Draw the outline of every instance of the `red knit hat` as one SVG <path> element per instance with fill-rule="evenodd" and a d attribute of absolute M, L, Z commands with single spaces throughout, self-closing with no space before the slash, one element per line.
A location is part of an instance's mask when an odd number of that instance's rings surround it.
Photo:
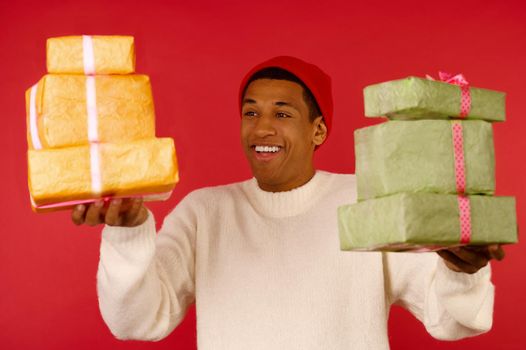
<path fill-rule="evenodd" d="M 250 78 L 257 72 L 266 68 L 275 67 L 283 69 L 297 76 L 309 89 L 312 93 L 320 109 L 327 128 L 327 135 L 330 132 L 332 124 L 333 107 L 331 83 L 331 78 L 318 67 L 314 65 L 297 58 L 289 56 L 278 56 L 263 62 L 257 65 L 248 72 L 242 81 L 239 92 L 239 106 L 241 114 L 243 94 L 246 86 Z"/>

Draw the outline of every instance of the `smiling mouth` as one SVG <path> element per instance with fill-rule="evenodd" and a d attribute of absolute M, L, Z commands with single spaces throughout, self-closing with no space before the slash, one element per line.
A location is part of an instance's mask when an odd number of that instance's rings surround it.
<path fill-rule="evenodd" d="M 271 145 L 254 145 L 250 147 L 254 150 L 253 151 L 256 159 L 262 161 L 269 161 L 273 159 L 279 155 L 282 148 L 281 146 Z"/>
<path fill-rule="evenodd" d="M 256 146 L 252 146 L 257 153 L 275 153 L 280 151 L 281 147 L 279 146 L 270 146 L 254 145 Z"/>

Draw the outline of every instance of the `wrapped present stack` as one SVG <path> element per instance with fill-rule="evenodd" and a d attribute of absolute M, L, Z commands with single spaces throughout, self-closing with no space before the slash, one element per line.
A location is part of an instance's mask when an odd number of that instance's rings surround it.
<path fill-rule="evenodd" d="M 178 170 L 174 144 L 172 138 L 156 138 L 154 106 L 149 77 L 145 75 L 135 74 L 135 53 L 133 36 L 84 36 L 53 37 L 47 40 L 47 74 L 26 92 L 28 154 L 28 183 L 33 211 L 40 212 L 67 209 L 77 204 L 118 197 L 142 197 L 146 200 L 159 200 L 168 198 L 178 179 Z"/>
<path fill-rule="evenodd" d="M 495 189 L 495 162 L 492 123 L 505 120 L 505 93 L 472 87 L 461 74 L 454 76 L 440 72 L 440 81 L 413 77 L 371 85 L 364 89 L 366 117 L 387 117 L 388 121 L 377 125 L 355 130 L 356 173 L 358 202 L 338 208 L 341 250 L 428 251 L 462 245 L 485 245 L 495 243 L 517 243 L 515 198 L 493 196 Z"/>

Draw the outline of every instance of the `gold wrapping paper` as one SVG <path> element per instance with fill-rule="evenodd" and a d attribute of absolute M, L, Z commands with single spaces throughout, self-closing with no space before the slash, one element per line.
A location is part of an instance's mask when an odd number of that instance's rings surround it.
<path fill-rule="evenodd" d="M 128 196 L 167 192 L 172 190 L 178 181 L 178 169 L 174 143 L 171 138 L 155 138 L 120 144 L 104 143 L 99 144 L 99 154 L 102 189 L 102 194 L 93 194 L 92 187 L 90 156 L 90 145 L 57 149 L 28 150 L 28 182 L 30 193 L 36 206 L 76 200 L 94 199 L 106 196 Z M 33 207 L 34 211 L 42 211 Z M 68 208 L 64 207 L 55 210 Z"/>
<path fill-rule="evenodd" d="M 128 142 L 139 139 L 155 137 L 155 113 L 149 77 L 145 75 L 102 76 L 94 76 L 95 82 L 97 113 L 98 137 L 100 142 L 110 142 L 117 143 Z M 38 82 L 36 98 L 37 130 L 43 148 L 67 147 L 88 143 L 88 127 L 86 97 L 86 75 L 58 75 L 50 74 L 45 76 Z M 29 123 L 30 97 L 30 89 L 26 90 L 27 134 L 29 148 L 34 149 L 31 138 Z"/>
<path fill-rule="evenodd" d="M 91 36 L 93 44 L 93 52 L 95 67 L 95 74 L 128 74 L 135 72 L 135 62 L 134 39 L 132 36 Z M 62 37 L 50 38 L 47 41 L 47 71 L 50 73 L 84 74 L 83 43 L 82 36 L 66 36 Z"/>

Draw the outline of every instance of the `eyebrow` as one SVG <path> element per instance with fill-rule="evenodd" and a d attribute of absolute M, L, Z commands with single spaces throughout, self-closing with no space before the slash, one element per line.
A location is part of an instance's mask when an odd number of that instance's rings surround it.
<path fill-rule="evenodd" d="M 282 101 L 278 101 L 274 103 L 274 105 L 279 106 L 287 106 L 292 108 L 297 109 L 294 105 L 288 102 Z M 243 104 L 247 103 L 248 104 L 255 104 L 257 103 L 256 100 L 248 98 L 246 98 L 243 100 Z"/>

